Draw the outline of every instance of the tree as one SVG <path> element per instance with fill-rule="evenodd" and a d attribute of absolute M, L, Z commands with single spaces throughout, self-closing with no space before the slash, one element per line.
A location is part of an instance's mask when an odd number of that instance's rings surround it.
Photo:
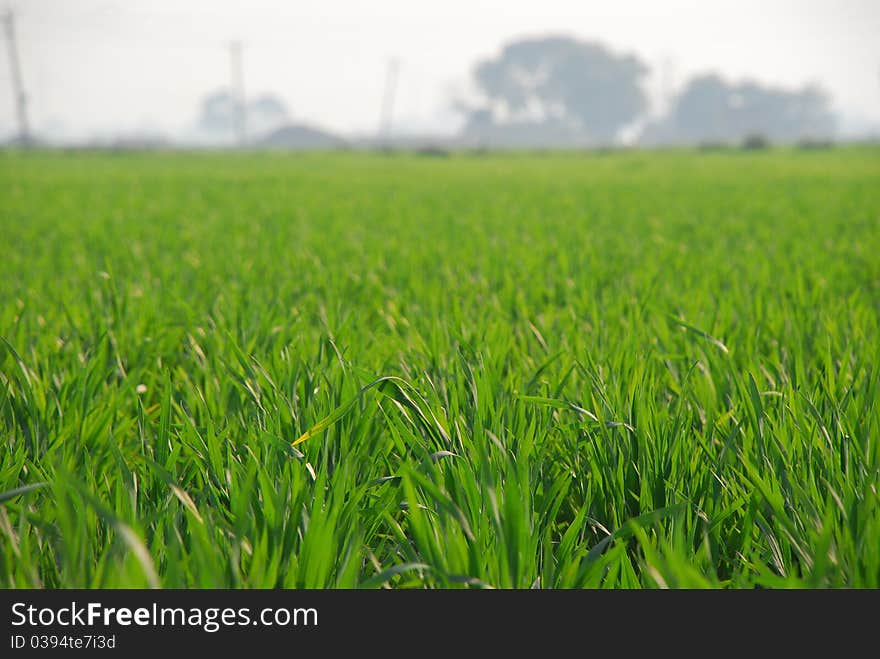
<path fill-rule="evenodd" d="M 775 141 L 789 142 L 807 138 L 828 138 L 834 131 L 834 117 L 830 109 L 830 99 L 821 89 L 808 86 L 797 91 L 765 86 L 751 81 L 736 84 L 728 83 L 714 73 L 692 79 L 676 100 L 667 118 L 647 129 L 644 135 L 647 141 L 690 142 L 741 141 L 751 135 L 761 135 Z"/>
<path fill-rule="evenodd" d="M 228 90 L 222 89 L 205 96 L 202 101 L 199 117 L 197 121 L 199 129 L 207 134 L 215 134 L 223 136 L 232 134 L 234 130 L 235 120 L 238 110 L 238 101 Z"/>
<path fill-rule="evenodd" d="M 220 89 L 205 96 L 202 101 L 197 126 L 199 132 L 209 137 L 224 139 L 234 135 L 239 102 L 227 89 Z M 289 113 L 286 106 L 282 100 L 272 94 L 262 94 L 246 105 L 246 117 L 248 132 L 254 136 L 259 137 L 277 129 L 289 121 Z"/>
<path fill-rule="evenodd" d="M 550 36 L 541 38 L 525 39 L 508 44 L 496 58 L 481 62 L 474 68 L 474 79 L 484 98 L 480 106 L 472 109 L 468 128 L 475 131 L 480 125 L 553 126 L 567 126 L 571 132 L 584 134 L 594 141 L 611 142 L 617 137 L 621 129 L 638 118 L 647 108 L 647 100 L 640 81 L 647 72 L 645 65 L 634 56 L 614 54 L 598 43 L 586 42 L 563 36 Z"/>
<path fill-rule="evenodd" d="M 247 105 L 247 112 L 248 130 L 257 136 L 267 134 L 281 127 L 290 121 L 290 116 L 286 105 L 276 96 L 269 94 L 262 94 Z"/>

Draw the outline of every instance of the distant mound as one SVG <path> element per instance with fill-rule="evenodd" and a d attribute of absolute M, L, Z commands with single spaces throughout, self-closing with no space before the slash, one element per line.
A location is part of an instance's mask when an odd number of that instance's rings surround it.
<path fill-rule="evenodd" d="M 277 129 L 259 139 L 254 145 L 267 148 L 299 150 L 320 149 L 331 149 L 344 147 L 346 143 L 343 139 L 333 134 L 317 128 L 303 124 L 288 124 Z"/>

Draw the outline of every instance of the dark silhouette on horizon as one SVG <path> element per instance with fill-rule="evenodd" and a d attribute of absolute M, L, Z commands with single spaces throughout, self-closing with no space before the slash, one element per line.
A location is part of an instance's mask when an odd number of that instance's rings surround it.
<path fill-rule="evenodd" d="M 276 94 L 264 93 L 244 99 L 225 86 L 203 96 L 195 119 L 174 138 L 145 128 L 98 133 L 83 144 L 117 148 L 234 147 L 296 149 L 465 149 L 476 148 L 564 149 L 622 146 L 750 146 L 773 144 L 830 145 L 838 136 L 838 120 L 843 138 L 856 139 L 846 128 L 848 118 L 836 116 L 829 93 L 815 84 L 792 89 L 748 80 L 729 80 L 712 71 L 688 79 L 672 98 L 664 91 L 666 111 L 659 117 L 649 101 L 650 67 L 635 54 L 615 52 L 599 42 L 552 34 L 518 38 L 507 43 L 493 56 L 475 63 L 471 71 L 475 96 L 453 103 L 465 121 L 457 135 L 389 131 L 392 85 L 386 84 L 386 103 L 380 135 L 340 135 L 308 122 L 293 121 L 287 104 Z M 20 147 L 29 144 L 59 145 L 19 130 L 19 136 L 10 136 L 0 147 Z M 863 129 L 863 140 L 879 140 L 876 125 Z"/>
<path fill-rule="evenodd" d="M 567 36 L 546 36 L 516 40 L 506 45 L 497 57 L 477 63 L 473 72 L 474 80 L 484 98 L 475 105 L 459 104 L 468 116 L 462 138 L 485 145 L 562 146 L 614 143 L 623 128 L 635 121 L 647 110 L 648 102 L 641 83 L 649 68 L 634 55 L 617 55 L 598 43 L 578 40 Z"/>
<path fill-rule="evenodd" d="M 202 100 L 196 126 L 197 131 L 206 139 L 213 142 L 228 142 L 236 139 L 237 125 L 241 103 L 236 96 L 224 87 L 208 94 Z M 264 136 L 289 122 L 289 112 L 283 101 L 273 94 L 262 94 L 245 103 L 244 112 L 246 117 L 248 133 L 257 141 Z"/>
<path fill-rule="evenodd" d="M 834 135 L 835 123 L 828 95 L 818 88 L 808 86 L 796 91 L 762 85 L 751 81 L 735 84 L 726 81 L 716 74 L 708 74 L 693 78 L 676 98 L 667 116 L 647 125 L 641 134 L 640 143 L 651 144 L 739 143 L 753 136 L 762 136 L 767 140 L 781 142 L 794 142 L 802 140 L 827 140 Z"/>

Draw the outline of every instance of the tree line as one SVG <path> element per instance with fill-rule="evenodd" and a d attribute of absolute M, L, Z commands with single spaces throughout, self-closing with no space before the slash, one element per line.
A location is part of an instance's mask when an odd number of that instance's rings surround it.
<path fill-rule="evenodd" d="M 643 85 L 651 69 L 634 54 L 616 54 L 601 44 L 562 36 L 519 39 L 505 46 L 497 56 L 478 63 L 471 72 L 479 98 L 458 105 L 467 117 L 463 135 L 471 141 L 487 144 L 541 145 L 614 144 L 628 130 L 635 133 L 637 141 L 648 144 L 703 143 L 727 143 L 759 138 L 775 141 L 824 140 L 832 137 L 835 121 L 829 96 L 815 85 L 793 90 L 763 85 L 753 81 L 734 83 L 714 74 L 701 75 L 689 80 L 671 102 L 664 116 L 650 118 L 650 103 Z"/>

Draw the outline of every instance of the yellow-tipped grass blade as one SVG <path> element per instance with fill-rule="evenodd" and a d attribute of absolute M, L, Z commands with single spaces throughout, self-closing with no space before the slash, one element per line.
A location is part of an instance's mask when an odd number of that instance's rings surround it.
<path fill-rule="evenodd" d="M 366 385 L 360 390 L 356 396 L 337 408 L 326 417 L 310 428 L 295 440 L 290 445 L 294 447 L 302 443 L 323 431 L 343 417 L 367 391 L 376 386 L 388 381 L 399 380 L 394 376 L 384 376 Z"/>

